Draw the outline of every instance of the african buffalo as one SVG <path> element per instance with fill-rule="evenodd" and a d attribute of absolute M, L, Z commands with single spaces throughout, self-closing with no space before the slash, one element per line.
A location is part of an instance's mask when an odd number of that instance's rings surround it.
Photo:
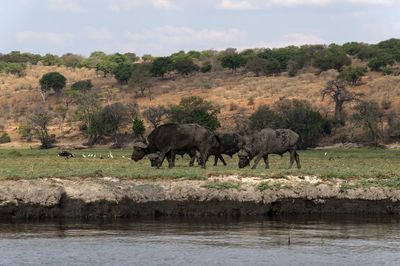
<path fill-rule="evenodd" d="M 298 134 L 289 129 L 277 129 L 275 130 L 268 128 L 255 133 L 245 136 L 241 148 L 238 153 L 239 161 L 239 169 L 251 164 L 249 163 L 255 156 L 256 158 L 252 169 L 255 169 L 259 161 L 263 158 L 267 169 L 269 168 L 268 158 L 268 154 L 278 154 L 282 156 L 286 152 L 290 152 L 290 161 L 289 170 L 292 166 L 295 159 L 298 168 L 301 168 L 299 157 L 296 151 L 300 138 Z"/>
<path fill-rule="evenodd" d="M 212 139 L 216 136 L 205 128 L 197 124 L 165 124 L 153 130 L 150 134 L 145 142 L 142 141 L 134 143 L 132 156 L 131 158 L 136 161 L 140 160 L 147 154 L 160 152 L 159 154 L 159 158 L 157 167 L 159 168 L 167 153 L 170 153 L 171 159 L 169 162 L 169 168 L 173 167 L 173 161 L 177 151 L 189 151 L 194 148 L 199 151 L 202 159 L 202 168 L 205 168 L 207 155 L 209 149 L 212 143 Z"/>
<path fill-rule="evenodd" d="M 214 155 L 215 157 L 214 162 L 214 166 L 216 166 L 218 161 L 219 158 L 225 166 L 227 164 L 222 156 L 222 154 L 226 154 L 232 157 L 232 155 L 238 152 L 239 150 L 239 144 L 241 141 L 242 136 L 238 134 L 234 133 L 216 133 L 217 137 L 219 138 L 219 142 L 213 142 L 209 151 L 208 156 Z"/>
<path fill-rule="evenodd" d="M 181 155 L 183 159 L 183 157 L 186 153 L 189 154 L 190 158 L 189 166 L 191 167 L 195 164 L 194 163 L 195 160 L 200 158 L 200 153 L 195 149 L 191 149 L 189 152 L 185 151 L 176 151 L 176 154 Z M 148 155 L 149 160 L 150 160 L 152 168 L 153 167 L 157 167 L 160 162 L 159 163 L 160 157 L 160 152 L 155 152 L 157 153 L 152 153 Z M 169 151 L 166 155 L 168 161 L 169 163 L 172 159 L 172 165 L 175 166 L 175 159 L 173 158 L 171 158 L 171 154 Z M 199 165 L 201 165 L 201 161 L 200 159 Z M 162 165 L 163 162 L 162 161 L 160 165 Z"/>

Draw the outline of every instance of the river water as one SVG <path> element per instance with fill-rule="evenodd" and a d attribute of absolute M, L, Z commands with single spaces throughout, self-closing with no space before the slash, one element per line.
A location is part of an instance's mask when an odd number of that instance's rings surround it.
<path fill-rule="evenodd" d="M 212 265 L 369 265 L 400 265 L 400 218 L 364 218 L 360 217 L 308 218 L 287 218 L 269 219 L 234 220 L 222 218 L 208 219 L 179 219 L 121 220 L 88 222 L 65 220 L 49 222 L 16 222 L 4 221 L 0 222 L 0 265 Z"/>

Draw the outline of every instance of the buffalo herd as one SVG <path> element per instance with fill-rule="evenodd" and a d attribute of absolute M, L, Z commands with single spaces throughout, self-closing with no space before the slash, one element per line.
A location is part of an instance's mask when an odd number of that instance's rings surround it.
<path fill-rule="evenodd" d="M 176 154 L 181 155 L 188 154 L 191 158 L 189 165 L 193 166 L 195 159 L 204 169 L 209 156 L 215 156 L 214 165 L 220 160 L 225 165 L 227 164 L 221 154 L 226 154 L 232 157 L 233 154 L 238 153 L 239 161 L 238 167 L 241 168 L 250 165 L 250 161 L 255 158 L 254 164 L 252 168 L 255 169 L 262 157 L 268 169 L 269 168 L 268 157 L 269 154 L 278 154 L 282 156 L 285 152 L 290 152 L 290 160 L 289 169 L 296 160 L 297 168 L 301 168 L 299 157 L 296 151 L 300 138 L 298 134 L 289 129 L 273 129 L 267 128 L 244 135 L 240 135 L 236 133 L 216 133 L 205 127 L 195 124 L 166 124 L 158 127 L 151 132 L 147 139 L 137 140 L 133 146 L 132 160 L 136 161 L 141 160 L 146 154 L 151 162 L 151 166 L 159 168 L 166 157 L 170 168 L 174 167 Z"/>

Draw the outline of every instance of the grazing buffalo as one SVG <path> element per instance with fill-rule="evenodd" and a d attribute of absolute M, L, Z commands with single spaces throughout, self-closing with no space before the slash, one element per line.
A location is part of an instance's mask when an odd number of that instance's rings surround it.
<path fill-rule="evenodd" d="M 216 156 L 215 157 L 214 162 L 214 166 L 216 166 L 218 161 L 219 158 L 225 166 L 227 165 L 223 157 L 222 158 L 222 154 L 226 154 L 232 157 L 232 155 L 238 152 L 239 150 L 239 144 L 241 141 L 242 136 L 238 134 L 234 133 L 220 133 L 216 134 L 219 139 L 219 142 L 213 142 L 208 154 L 208 157 L 212 155 Z"/>
<path fill-rule="evenodd" d="M 63 151 L 61 152 L 58 153 L 59 158 L 60 156 L 63 157 L 75 157 L 74 154 L 71 153 L 67 151 Z"/>
<path fill-rule="evenodd" d="M 200 153 L 195 149 L 191 149 L 189 152 L 185 151 L 176 151 L 176 154 L 181 155 L 183 159 L 183 155 L 187 153 L 188 153 L 191 159 L 190 160 L 189 165 L 191 168 L 194 164 L 194 162 L 195 160 L 200 158 Z M 155 152 L 157 153 L 152 153 L 148 155 L 148 157 L 151 162 L 151 166 L 153 167 L 157 167 L 160 162 L 159 163 L 160 157 L 160 152 Z M 173 168 L 175 165 L 175 159 L 173 158 L 171 158 L 171 152 L 168 152 L 166 155 L 168 162 L 172 161 Z M 201 160 L 199 160 L 199 165 L 201 165 Z M 160 165 L 162 165 L 163 162 L 162 161 Z"/>
<path fill-rule="evenodd" d="M 157 167 L 159 168 L 167 153 L 170 153 L 169 168 L 173 167 L 173 161 L 177 151 L 184 151 L 188 152 L 193 148 L 199 151 L 202 161 L 202 168 L 205 168 L 206 160 L 208 151 L 212 143 L 212 139 L 217 137 L 205 128 L 197 124 L 165 124 L 153 130 L 144 143 L 143 141 L 134 143 L 132 156 L 131 159 L 137 161 L 141 159 L 147 154 L 159 152 L 159 158 Z"/>
<path fill-rule="evenodd" d="M 255 133 L 245 136 L 240 151 L 238 152 L 239 162 L 239 169 L 251 164 L 249 163 L 255 156 L 256 158 L 252 169 L 255 169 L 259 161 L 263 158 L 267 169 L 269 168 L 268 158 L 268 154 L 278 154 L 282 156 L 284 152 L 290 152 L 290 161 L 289 170 L 292 166 L 295 159 L 298 168 L 301 168 L 299 157 L 296 151 L 300 138 L 298 134 L 289 129 L 279 129 L 275 130 L 268 128 Z"/>

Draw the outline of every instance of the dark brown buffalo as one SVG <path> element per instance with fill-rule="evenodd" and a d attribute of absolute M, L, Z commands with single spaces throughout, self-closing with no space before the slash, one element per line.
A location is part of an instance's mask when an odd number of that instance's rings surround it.
<path fill-rule="evenodd" d="M 132 160 L 138 161 L 148 154 L 159 152 L 159 158 L 157 167 L 160 167 L 167 153 L 170 153 L 171 159 L 169 162 L 169 168 L 173 167 L 173 160 L 177 151 L 189 151 L 192 149 L 198 150 L 202 159 L 202 168 L 205 168 L 207 155 L 209 149 L 212 143 L 212 139 L 215 138 L 215 135 L 203 127 L 197 124 L 165 124 L 153 130 L 148 137 L 146 142 L 136 142 L 133 147 Z"/>
<path fill-rule="evenodd" d="M 219 138 L 219 142 L 213 141 L 211 147 L 209 151 L 208 156 L 214 155 L 215 156 L 214 161 L 214 166 L 216 166 L 218 161 L 219 158 L 225 166 L 226 165 L 227 165 L 223 157 L 222 158 L 222 154 L 226 154 L 232 157 L 232 155 L 238 152 L 240 148 L 239 149 L 239 144 L 241 141 L 242 136 L 238 134 L 234 133 L 216 133 L 217 137 Z"/>
<path fill-rule="evenodd" d="M 285 152 L 290 152 L 290 161 L 289 170 L 292 166 L 295 159 L 298 168 L 301 168 L 299 157 L 296 151 L 300 138 L 298 134 L 289 129 L 277 129 L 275 130 L 268 128 L 255 133 L 245 136 L 240 151 L 238 152 L 239 162 L 239 169 L 251 164 L 249 163 L 255 156 L 256 158 L 252 169 L 255 169 L 259 161 L 263 158 L 267 169 L 269 168 L 268 157 L 269 154 L 278 154 L 282 156 Z"/>

